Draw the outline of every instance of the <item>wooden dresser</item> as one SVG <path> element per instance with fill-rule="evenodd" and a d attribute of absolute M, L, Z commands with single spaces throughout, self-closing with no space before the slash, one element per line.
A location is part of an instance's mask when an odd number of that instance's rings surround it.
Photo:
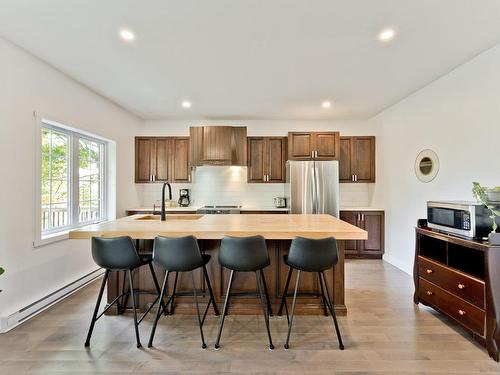
<path fill-rule="evenodd" d="M 489 354 L 495 361 L 499 361 L 500 335 L 500 246 L 489 246 L 487 242 L 467 240 L 443 234 L 428 228 L 416 228 L 416 246 L 414 266 L 414 279 L 415 287 L 414 302 L 430 306 L 453 319 L 464 327 L 471 333 L 473 338 L 486 347 Z"/>

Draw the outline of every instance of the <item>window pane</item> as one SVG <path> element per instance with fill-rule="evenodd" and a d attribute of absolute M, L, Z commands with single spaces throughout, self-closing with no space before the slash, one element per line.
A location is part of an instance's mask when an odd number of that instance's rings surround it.
<path fill-rule="evenodd" d="M 103 178 L 101 168 L 102 159 L 101 152 L 101 144 L 96 142 L 85 139 L 79 139 L 79 155 L 80 159 L 79 164 L 79 190 L 80 194 L 79 213 L 79 223 L 102 219 L 101 200 L 102 202 L 101 186 Z"/>
<path fill-rule="evenodd" d="M 49 128 L 42 128 L 41 183 L 41 224 L 42 232 L 49 232 L 61 227 L 69 226 L 69 188 L 68 184 L 69 156 L 69 135 Z"/>

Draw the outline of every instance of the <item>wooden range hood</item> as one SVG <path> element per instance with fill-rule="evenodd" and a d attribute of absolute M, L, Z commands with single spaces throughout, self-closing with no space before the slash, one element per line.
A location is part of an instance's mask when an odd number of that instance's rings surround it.
<path fill-rule="evenodd" d="M 200 127 L 190 127 L 190 156 L 191 166 L 212 165 L 243 166 L 247 165 L 247 127 L 219 126 L 202 126 Z"/>

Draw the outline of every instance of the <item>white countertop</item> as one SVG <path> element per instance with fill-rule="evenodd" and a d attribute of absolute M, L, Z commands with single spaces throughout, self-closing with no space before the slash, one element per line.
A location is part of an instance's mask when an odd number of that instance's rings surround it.
<path fill-rule="evenodd" d="M 286 208 L 264 207 L 242 207 L 240 211 L 287 211 L 290 209 Z M 189 212 L 198 210 L 204 206 L 189 206 L 187 207 L 166 207 L 166 212 L 173 211 L 185 211 Z M 154 208 L 150 207 L 140 207 L 136 208 L 130 208 L 125 211 L 144 212 L 152 212 Z M 156 207 L 156 211 L 158 212 L 160 211 L 160 207 Z"/>
<path fill-rule="evenodd" d="M 165 208 L 166 212 L 171 211 L 189 211 L 187 212 L 195 211 L 199 208 L 201 208 L 201 206 L 194 206 L 182 207 L 176 206 L 178 207 L 167 207 Z M 153 211 L 153 207 L 140 207 L 138 208 L 130 208 L 125 210 L 128 211 L 134 211 L 147 212 L 151 212 Z M 156 207 L 156 211 L 159 212 L 161 208 L 160 207 Z"/>
<path fill-rule="evenodd" d="M 340 211 L 386 211 L 382 208 L 378 207 L 342 207 L 341 206 Z"/>

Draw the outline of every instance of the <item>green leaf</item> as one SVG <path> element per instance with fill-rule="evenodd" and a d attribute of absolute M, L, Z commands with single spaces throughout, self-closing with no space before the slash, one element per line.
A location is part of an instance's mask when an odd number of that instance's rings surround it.
<path fill-rule="evenodd" d="M 0 275 L 1 275 L 6 271 L 4 269 L 0 267 Z"/>

